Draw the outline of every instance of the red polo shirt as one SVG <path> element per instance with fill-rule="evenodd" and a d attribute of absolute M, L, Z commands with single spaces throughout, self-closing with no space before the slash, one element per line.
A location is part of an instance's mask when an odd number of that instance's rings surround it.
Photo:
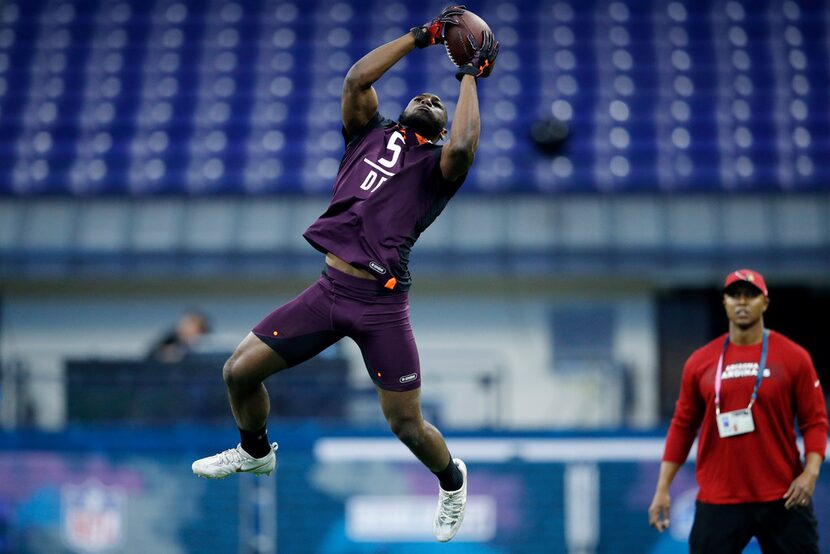
<path fill-rule="evenodd" d="M 719 437 L 715 418 L 714 391 L 715 373 L 726 335 L 719 337 L 693 353 L 685 364 L 679 397 L 666 441 L 663 460 L 683 464 L 699 429 L 700 433 L 696 465 L 700 501 L 715 504 L 730 504 L 779 500 L 803 469 L 797 448 L 794 428 L 796 419 L 804 441 L 806 453 L 815 452 L 824 457 L 827 443 L 828 421 L 823 393 L 808 351 L 779 333 L 770 330 L 767 363 L 757 399 L 752 410 L 755 432 L 726 438 Z M 724 360 L 721 390 L 721 412 L 747 408 L 756 380 L 762 345 L 740 346 L 730 343 Z"/>

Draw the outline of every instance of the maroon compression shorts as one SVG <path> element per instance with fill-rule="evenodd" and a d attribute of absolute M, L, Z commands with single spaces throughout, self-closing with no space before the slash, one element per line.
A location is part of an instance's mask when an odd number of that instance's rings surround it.
<path fill-rule="evenodd" d="M 293 300 L 272 312 L 253 328 L 252 332 L 282 357 L 292 367 L 316 355 L 344 337 L 352 338 L 359 347 L 369 374 L 379 388 L 394 391 L 408 391 L 420 387 L 420 367 L 417 349 L 409 318 L 408 293 L 389 293 L 379 282 L 355 277 L 326 266 L 322 277 Z"/>

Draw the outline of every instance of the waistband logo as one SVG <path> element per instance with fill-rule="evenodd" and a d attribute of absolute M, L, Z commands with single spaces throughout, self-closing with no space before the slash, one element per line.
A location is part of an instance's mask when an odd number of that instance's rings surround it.
<path fill-rule="evenodd" d="M 376 262 L 374 261 L 370 261 L 368 265 L 373 270 L 382 275 L 386 273 L 386 269 Z"/>

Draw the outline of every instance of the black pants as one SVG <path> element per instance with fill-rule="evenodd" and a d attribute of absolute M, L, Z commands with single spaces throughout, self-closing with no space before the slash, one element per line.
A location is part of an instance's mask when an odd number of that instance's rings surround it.
<path fill-rule="evenodd" d="M 763 554 L 819 554 L 817 524 L 811 505 L 789 509 L 784 509 L 784 500 L 770 502 L 727 505 L 719 505 L 696 502 L 696 511 L 689 541 L 691 554 L 740 554 L 753 536 L 757 537 Z"/>

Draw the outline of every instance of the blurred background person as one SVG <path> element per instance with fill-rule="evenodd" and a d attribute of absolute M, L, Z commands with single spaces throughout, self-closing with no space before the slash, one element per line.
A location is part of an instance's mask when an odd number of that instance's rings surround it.
<path fill-rule="evenodd" d="M 187 356 L 197 350 L 199 345 L 211 331 L 210 321 L 203 312 L 191 309 L 182 314 L 174 327 L 167 332 L 153 344 L 147 356 L 148 360 L 170 363 L 180 362 Z"/>
<path fill-rule="evenodd" d="M 681 391 L 668 434 L 656 492 L 648 511 L 649 523 L 662 533 L 669 526 L 670 502 L 669 488 L 700 430 L 695 471 L 700 488 L 690 540 L 690 552 L 702 554 L 741 554 L 753 536 L 757 538 L 764 554 L 819 553 L 817 527 L 811 504 L 827 446 L 828 419 L 820 383 L 808 351 L 779 333 L 765 328 L 764 319 L 770 300 L 764 276 L 748 268 L 729 273 L 724 281 L 723 304 L 729 323 L 729 332 L 695 351 L 684 366 Z M 804 441 L 805 463 L 801 462 L 794 429 L 796 421 Z"/>

